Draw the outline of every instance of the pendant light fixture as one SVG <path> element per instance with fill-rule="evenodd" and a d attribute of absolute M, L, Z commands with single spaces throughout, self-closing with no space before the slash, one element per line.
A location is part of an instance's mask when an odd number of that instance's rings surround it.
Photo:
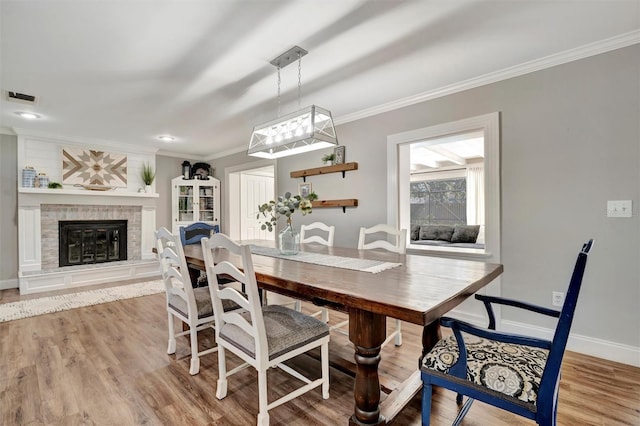
<path fill-rule="evenodd" d="M 272 159 L 330 147 L 338 145 L 335 129 L 330 111 L 314 105 L 309 106 L 287 115 L 280 116 L 280 70 L 294 61 L 298 60 L 298 108 L 300 108 L 301 94 L 301 58 L 309 52 L 297 46 L 294 47 L 271 61 L 272 65 L 276 66 L 278 75 L 278 118 L 254 127 L 249 144 L 248 155 L 264 158 Z"/>

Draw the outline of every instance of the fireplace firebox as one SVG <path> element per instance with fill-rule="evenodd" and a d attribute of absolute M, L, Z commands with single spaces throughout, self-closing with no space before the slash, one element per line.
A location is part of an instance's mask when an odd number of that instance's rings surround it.
<path fill-rule="evenodd" d="M 127 220 L 81 220 L 79 221 L 59 221 L 59 267 L 68 266 L 118 261 L 127 259 Z"/>

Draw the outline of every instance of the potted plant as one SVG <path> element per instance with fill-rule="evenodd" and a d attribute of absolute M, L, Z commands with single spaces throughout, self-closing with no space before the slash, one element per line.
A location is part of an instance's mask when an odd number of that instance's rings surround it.
<path fill-rule="evenodd" d="M 151 186 L 155 178 L 155 172 L 153 168 L 149 163 L 145 163 L 142 167 L 141 176 L 143 181 L 145 185 L 145 192 L 149 193 L 152 192 Z"/>
<path fill-rule="evenodd" d="M 322 157 L 322 160 L 325 165 L 333 165 L 334 159 L 335 161 L 335 157 L 334 153 L 329 153 L 331 154 L 327 154 Z"/>

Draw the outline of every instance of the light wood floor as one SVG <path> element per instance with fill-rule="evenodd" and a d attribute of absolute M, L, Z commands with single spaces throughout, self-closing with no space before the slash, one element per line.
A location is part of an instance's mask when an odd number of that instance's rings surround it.
<path fill-rule="evenodd" d="M 0 425 L 254 425 L 257 413 L 257 389 L 255 371 L 248 369 L 230 378 L 228 396 L 223 400 L 216 400 L 217 354 L 202 357 L 200 375 L 189 376 L 189 348 L 185 337 L 179 338 L 176 355 L 166 355 L 167 337 L 164 294 L 157 294 L 15 321 L 0 323 Z M 640 425 L 640 369 L 568 352 L 563 365 L 559 409 L 559 425 Z M 353 407 L 353 378 L 332 368 L 330 400 L 323 400 L 318 389 L 270 411 L 271 425 L 345 425 Z M 420 327 L 404 323 L 403 347 L 386 346 L 381 354 L 382 385 L 390 389 L 416 371 L 420 349 Z M 468 426 L 497 426 L 530 425 L 534 423 L 477 402 L 462 423 Z M 450 424 L 457 412 L 454 393 L 439 388 L 434 395 L 432 425 Z M 275 396 L 289 392 L 296 383 L 285 374 L 273 369 L 269 374 L 270 392 Z M 418 394 L 393 423 L 397 425 L 420 425 L 420 398 Z M 332 334 L 331 355 L 353 359 L 353 353 L 346 336 Z M 313 372 L 319 371 L 318 361 L 304 354 L 295 360 L 296 367 Z M 21 299 L 15 290 L 0 291 L 0 303 Z M 206 330 L 203 344 L 210 344 L 213 334 Z M 331 323 L 344 318 L 341 314 L 331 312 Z"/>

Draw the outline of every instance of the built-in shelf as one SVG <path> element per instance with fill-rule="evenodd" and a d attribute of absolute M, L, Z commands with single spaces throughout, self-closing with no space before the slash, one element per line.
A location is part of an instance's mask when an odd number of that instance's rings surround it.
<path fill-rule="evenodd" d="M 326 174 L 342 172 L 343 179 L 345 176 L 346 171 L 358 170 L 358 162 L 349 162 L 351 163 L 335 164 L 337 165 L 319 167 L 315 168 L 300 170 L 290 172 L 290 178 L 297 178 L 302 177 L 304 182 L 306 182 L 306 177 L 316 175 Z"/>
<path fill-rule="evenodd" d="M 158 198 L 160 194 L 154 193 L 135 192 L 112 190 L 102 191 L 83 189 L 60 189 L 38 188 L 19 188 L 17 192 L 27 194 L 50 195 L 68 195 L 91 196 L 99 195 L 100 196 L 133 197 L 148 198 Z"/>
<path fill-rule="evenodd" d="M 313 208 L 327 208 L 342 207 L 344 213 L 346 211 L 346 207 L 358 207 L 358 199 L 342 199 L 340 200 L 317 200 L 312 202 Z"/>

